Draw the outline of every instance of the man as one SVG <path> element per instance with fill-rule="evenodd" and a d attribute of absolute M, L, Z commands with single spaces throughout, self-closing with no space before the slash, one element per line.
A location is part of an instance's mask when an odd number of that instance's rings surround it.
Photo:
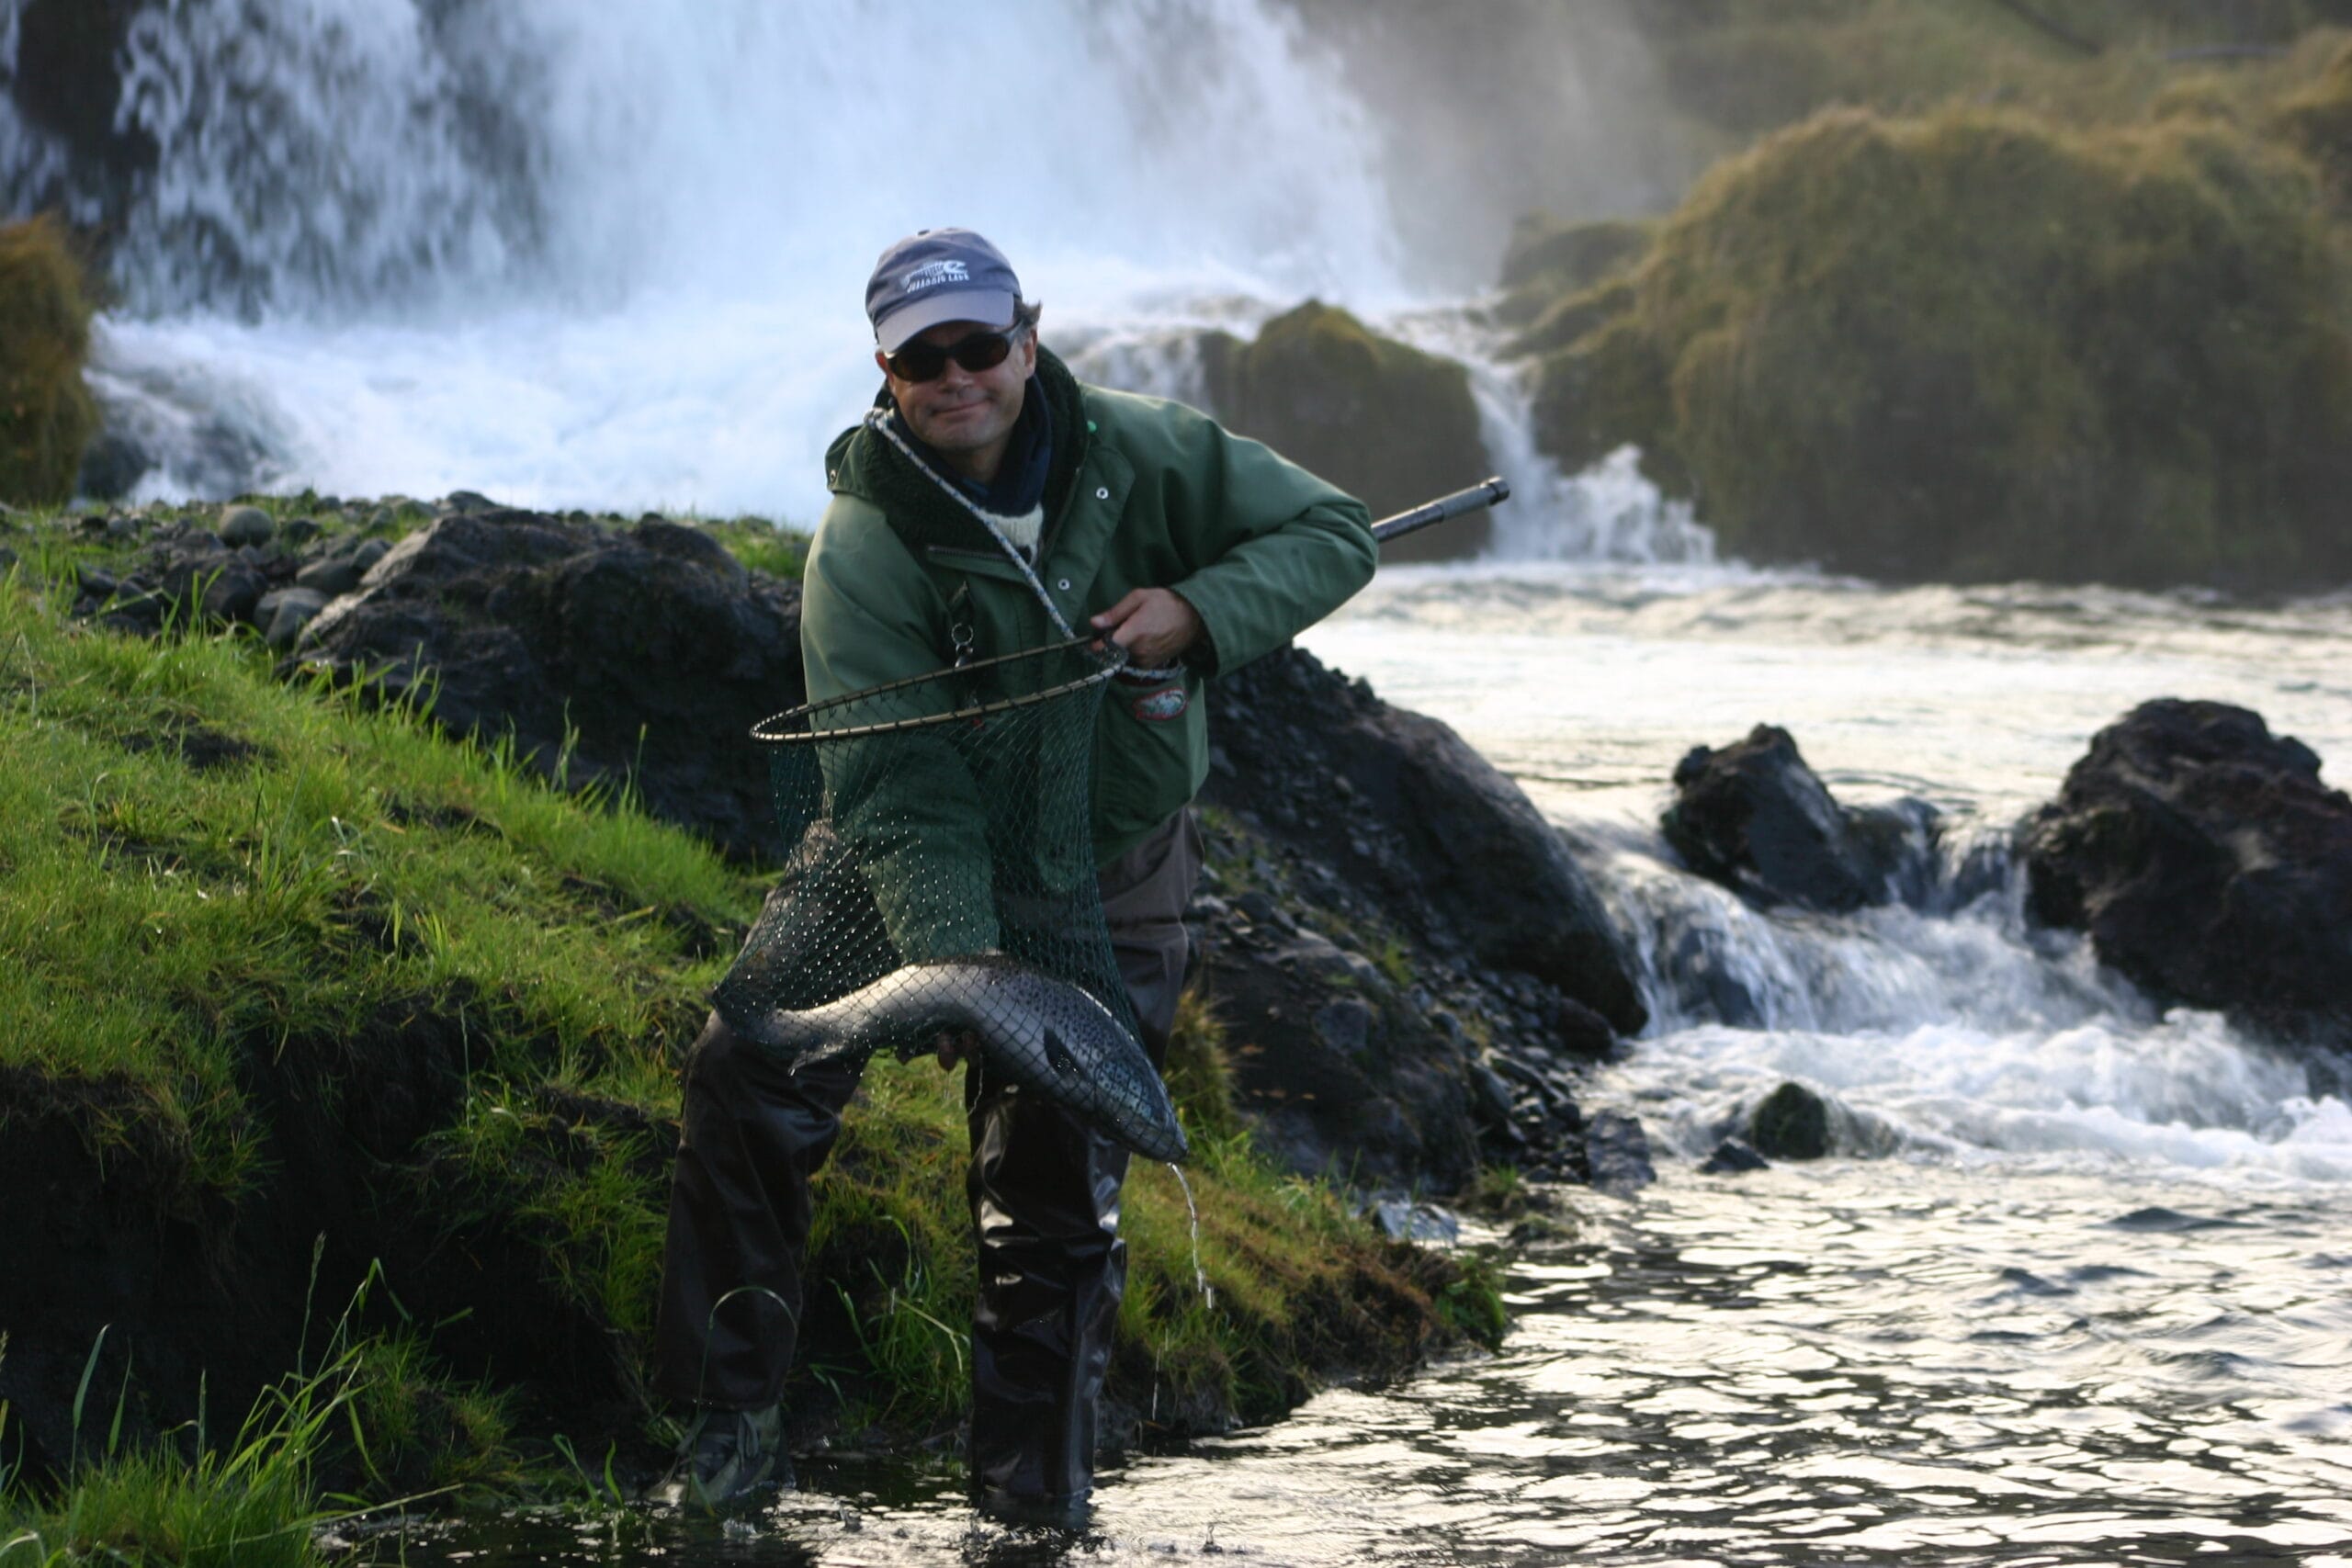
<path fill-rule="evenodd" d="M 884 387 L 869 416 L 828 451 L 830 503 L 805 566 L 801 636 L 812 702 L 1092 631 L 1126 650 L 1131 671 L 1105 699 L 1095 736 L 1092 834 L 1104 915 L 1147 1053 L 1162 1063 L 1187 957 L 1181 917 L 1199 871 L 1199 841 L 1187 807 L 1207 773 L 1203 682 L 1280 645 L 1345 601 L 1373 574 L 1377 552 L 1362 503 L 1187 407 L 1081 385 L 1036 339 L 1038 315 L 1002 254 L 973 231 L 946 229 L 919 232 L 884 252 L 866 289 Z M 772 1479 L 790 1483 L 778 1404 L 800 1310 L 811 1176 L 832 1145 L 854 1072 L 814 1069 L 796 1078 L 712 1015 L 689 1066 L 657 1337 L 658 1388 L 698 1408 L 672 1491 L 714 1502 Z M 1095 1410 L 1125 1273 L 1116 1211 L 1125 1152 L 1041 1100 L 993 1082 L 967 1090 L 973 1154 L 968 1180 L 981 1272 L 973 1334 L 972 1471 L 982 1506 L 1023 1517 L 1074 1517 L 1091 1485 Z M 902 956 L 948 957 L 958 940 L 892 930 Z"/>

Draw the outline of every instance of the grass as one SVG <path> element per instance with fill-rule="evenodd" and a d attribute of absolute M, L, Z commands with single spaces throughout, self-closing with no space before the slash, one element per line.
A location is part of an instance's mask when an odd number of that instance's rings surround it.
<path fill-rule="evenodd" d="M 650 1331 L 681 1062 L 763 881 L 619 798 L 561 794 L 500 746 L 454 742 L 403 709 L 310 680 L 280 681 L 254 637 L 183 626 L 149 641 L 71 622 L 55 592 L 76 565 L 110 555 L 46 519 L 10 536 L 24 558 L 0 582 L 0 1136 L 20 1120 L 65 1119 L 116 1180 L 136 1174 L 189 1223 L 222 1228 L 286 1179 L 270 1082 L 309 1071 L 330 1117 L 429 1021 L 454 1043 L 458 1092 L 429 1125 L 359 1159 L 381 1201 L 445 1234 L 512 1250 L 604 1345 L 635 1393 Z M 1453 1264 L 1381 1241 L 1328 1190 L 1273 1171 L 1250 1149 L 1223 1074 L 1215 1020 L 1197 998 L 1185 1005 L 1171 1075 L 1195 1142 L 1202 1295 L 1184 1193 L 1165 1169 L 1137 1168 L 1125 1205 L 1132 1267 L 1112 1393 L 1166 1426 L 1272 1416 L 1333 1368 L 1393 1373 L 1460 1323 Z M 544 1492 L 555 1454 L 582 1490 L 608 1495 L 615 1483 L 533 1415 L 532 1392 L 470 1363 L 443 1376 L 441 1333 L 393 1314 L 387 1292 L 367 1338 L 346 1335 L 333 1379 L 273 1386 L 233 1441 L 212 1448 L 189 1427 L 170 1445 L 101 1449 L 42 1484 L 10 1477 L 0 1509 L 0 1563 L 105 1561 L 305 1561 L 308 1526 L 332 1508 L 315 1456 L 332 1450 L 354 1498 L 455 1489 Z M 944 1429 L 966 1398 L 972 1272 L 959 1089 L 930 1065 L 882 1062 L 870 1068 L 817 1197 L 808 1357 L 795 1376 L 795 1404 L 902 1438 Z M 589 1451 L 645 1448 L 633 1429 L 577 1433 Z M 633 1422 L 660 1426 L 639 1393 Z"/>
<path fill-rule="evenodd" d="M 109 1409 L 94 1381 L 107 1331 L 98 1330 L 73 1405 L 74 1458 L 56 1487 L 41 1491 L 0 1465 L 0 1568 L 60 1568 L 85 1563 L 186 1564 L 192 1568 L 305 1568 L 322 1560 L 317 1532 L 328 1526 L 488 1483 L 512 1485 L 518 1478 L 508 1445 L 508 1402 L 483 1390 L 450 1383 L 433 1364 L 415 1332 L 371 1336 L 357 1327 L 381 1279 L 372 1274 L 332 1328 L 317 1356 L 265 1389 L 227 1439 L 209 1427 L 202 1401 L 188 1424 L 150 1445 L 125 1442 L 123 1415 L 130 1394 L 129 1373 Z M 326 1492 L 323 1478 L 334 1470 L 364 1477 L 372 1497 Z M 0 1436 L 4 1436 L 8 1407 L 0 1402 Z"/>

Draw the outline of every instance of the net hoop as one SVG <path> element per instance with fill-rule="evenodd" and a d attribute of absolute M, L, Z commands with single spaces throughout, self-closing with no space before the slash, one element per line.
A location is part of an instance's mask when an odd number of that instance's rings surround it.
<path fill-rule="evenodd" d="M 763 719 L 749 731 L 754 743 L 776 747 L 848 740 L 978 719 L 1051 701 L 1109 681 L 1127 665 L 1127 651 L 1114 643 L 1097 655 L 1102 665 L 1087 674 L 1042 690 L 940 713 L 848 728 L 818 729 L 813 722 L 819 715 L 852 705 L 868 703 L 877 696 L 951 678 L 984 672 L 1029 660 L 1090 649 L 1098 638 L 1081 637 L 876 685 L 789 709 Z"/>

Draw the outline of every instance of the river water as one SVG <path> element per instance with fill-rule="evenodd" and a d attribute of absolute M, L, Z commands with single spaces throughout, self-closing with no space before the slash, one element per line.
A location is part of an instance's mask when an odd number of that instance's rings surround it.
<path fill-rule="evenodd" d="M 2352 771 L 2352 599 L 2267 604 L 2044 586 L 1892 589 L 1719 560 L 1710 535 L 1641 483 L 1632 454 L 1562 477 L 1533 449 L 1524 387 L 1464 305 L 1521 206 L 1615 212 L 1671 201 L 1639 158 L 1641 63 L 1578 33 L 1600 0 L 1546 22 L 1542 130 L 1573 142 L 1578 189 L 1480 188 L 1492 157 L 1434 157 L 1425 130 L 1500 113 L 1487 79 L 1415 81 L 1413 59 L 1352 57 L 1302 28 L 1290 0 L 1035 1 L 1017 6 L 701 0 L 590 7 L 566 0 L 222 0 L 147 7 L 127 39 L 119 125 L 153 138 L 157 155 L 127 210 L 57 184 L 67 151 L 0 97 L 0 196 L 56 200 L 118 236 L 91 378 L 110 419 L 153 459 L 135 499 L 267 488 L 434 495 L 462 485 L 525 504 L 814 516 L 823 446 L 872 393 L 859 292 L 879 246 L 919 223 L 971 221 L 1007 246 L 1081 373 L 1136 389 L 1196 396 L 1189 333 L 1254 325 L 1311 292 L 1469 363 L 1490 459 L 1516 488 L 1487 562 L 1393 570 L 1305 643 L 1396 702 L 1447 718 L 1576 836 L 1644 959 L 1656 1022 L 1584 1092 L 1648 1128 L 1660 1180 L 1628 1197 L 1562 1190 L 1543 1235 L 1515 1247 L 1510 1340 L 1388 1390 L 1328 1392 L 1285 1421 L 1110 1470 L 1091 1533 L 1062 1540 L 975 1523 L 953 1469 L 832 1454 L 803 1464 L 807 1491 L 729 1527 L 636 1514 L 423 1527 L 401 1548 L 412 1563 L 1226 1562 L 1274 1563 L 2352 1562 L 2352 1111 L 2211 1016 L 2160 1011 L 2069 939 L 2028 931 L 1998 844 L 2108 721 L 2156 694 L 2244 702 Z M 1759 914 L 1678 870 L 1656 832 L 1675 761 L 1761 722 L 1784 725 L 1842 799 L 1931 801 L 1983 896 L 1836 918 Z M 1758 1098 L 1795 1078 L 1833 1104 L 1839 1148 L 1825 1162 L 1717 1178 L 1697 1167 Z M 0 0 L 0 79 L 15 72 L 25 0 Z"/>

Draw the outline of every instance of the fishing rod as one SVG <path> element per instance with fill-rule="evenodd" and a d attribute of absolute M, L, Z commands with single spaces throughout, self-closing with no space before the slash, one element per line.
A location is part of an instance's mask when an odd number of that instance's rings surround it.
<path fill-rule="evenodd" d="M 1490 477 L 1477 485 L 1439 498 L 1373 524 L 1371 530 L 1376 541 L 1385 543 L 1431 525 L 1498 504 L 1511 495 L 1508 482 L 1500 477 Z"/>

